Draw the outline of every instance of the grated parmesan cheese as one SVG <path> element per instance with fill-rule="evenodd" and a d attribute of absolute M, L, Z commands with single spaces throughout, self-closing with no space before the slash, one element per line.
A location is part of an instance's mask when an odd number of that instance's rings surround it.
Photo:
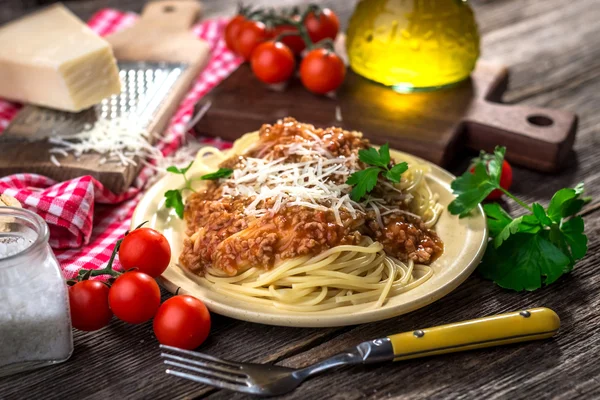
<path fill-rule="evenodd" d="M 313 209 L 332 212 L 338 225 L 342 225 L 340 211 L 345 210 L 355 219 L 359 214 L 365 215 L 367 208 L 374 210 L 378 224 L 383 225 L 381 208 L 385 207 L 386 213 L 389 209 L 382 198 L 368 198 L 362 205 L 350 199 L 351 186 L 344 183 L 347 177 L 359 169 L 358 160 L 355 155 L 348 157 L 335 157 L 325 148 L 320 137 L 307 130 L 305 135 L 314 139 L 282 146 L 285 157 L 273 159 L 246 157 L 241 160 L 241 167 L 235 168 L 232 175 L 223 181 L 222 190 L 223 196 L 243 196 L 253 198 L 244 211 L 246 215 L 259 218 L 269 213 L 275 213 L 287 206 L 300 206 Z M 292 156 L 300 162 L 286 162 Z M 391 185 L 395 191 L 401 191 Z M 339 176 L 343 179 L 334 179 Z"/>
<path fill-rule="evenodd" d="M 68 136 L 64 135 L 49 138 L 49 142 L 55 146 L 49 150 L 51 154 L 50 160 L 56 165 L 61 166 L 55 155 L 66 156 L 71 153 L 77 158 L 86 153 L 95 152 L 103 155 L 100 164 L 108 162 L 118 162 L 124 165 L 137 165 L 136 159 L 160 159 L 164 156 L 158 149 L 151 144 L 152 136 L 149 132 L 141 128 L 139 122 L 125 116 L 113 119 L 100 119 L 94 124 L 85 124 L 84 131 Z"/>

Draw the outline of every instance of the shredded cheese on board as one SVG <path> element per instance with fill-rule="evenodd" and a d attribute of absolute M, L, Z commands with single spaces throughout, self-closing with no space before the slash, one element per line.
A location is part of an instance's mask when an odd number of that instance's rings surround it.
<path fill-rule="evenodd" d="M 49 142 L 56 146 L 48 150 L 51 154 L 51 162 L 60 167 L 60 163 L 56 155 L 66 156 L 71 153 L 77 158 L 86 153 L 94 152 L 103 155 L 100 164 L 108 162 L 117 162 L 123 165 L 137 165 L 136 159 L 140 160 L 151 159 L 159 159 L 163 157 L 161 151 L 152 145 L 152 136 L 147 130 L 140 128 L 138 123 L 125 116 L 113 119 L 101 119 L 92 125 L 87 125 L 83 131 L 69 136 L 63 135 L 49 138 Z"/>

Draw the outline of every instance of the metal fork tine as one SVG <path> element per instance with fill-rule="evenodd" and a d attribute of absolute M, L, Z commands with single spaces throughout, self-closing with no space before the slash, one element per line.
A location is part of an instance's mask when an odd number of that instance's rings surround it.
<path fill-rule="evenodd" d="M 211 356 L 201 353 L 182 349 L 175 347 L 160 344 L 160 348 L 168 350 L 179 353 L 188 355 L 206 360 L 215 362 L 219 363 L 240 369 L 242 368 L 240 364 L 226 360 Z"/>
<path fill-rule="evenodd" d="M 213 379 L 208 378 L 174 370 L 167 369 L 165 373 L 189 380 L 218 388 L 247 393 L 257 393 L 250 388 L 252 387 L 232 383 L 224 381 Z"/>
<path fill-rule="evenodd" d="M 231 375 L 235 375 L 243 377 L 247 377 L 247 374 L 243 373 L 239 369 L 214 363 L 208 363 L 204 361 L 191 359 L 178 356 L 166 353 L 161 353 L 162 357 L 191 364 L 206 368 L 215 371 L 227 373 Z"/>
<path fill-rule="evenodd" d="M 229 373 L 223 373 L 209 369 L 195 367 L 188 364 L 176 362 L 175 361 L 165 360 L 164 364 L 174 366 L 200 373 L 206 376 L 239 383 L 247 384 L 248 382 L 246 378 L 239 376 L 233 375 Z"/>

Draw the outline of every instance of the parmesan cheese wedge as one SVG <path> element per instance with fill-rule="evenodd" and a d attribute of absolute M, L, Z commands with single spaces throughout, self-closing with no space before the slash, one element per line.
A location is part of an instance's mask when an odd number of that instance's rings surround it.
<path fill-rule="evenodd" d="M 110 45 L 61 4 L 56 4 L 0 27 L 0 97 L 24 103 L 30 103 L 67 111 L 76 112 L 98 103 L 103 99 L 121 92 L 121 88 L 117 65 Z"/>

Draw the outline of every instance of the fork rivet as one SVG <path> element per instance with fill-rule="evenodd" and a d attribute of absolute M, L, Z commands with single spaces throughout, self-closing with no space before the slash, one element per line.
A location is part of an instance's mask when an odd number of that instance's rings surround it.
<path fill-rule="evenodd" d="M 524 317 L 527 318 L 528 318 L 532 315 L 531 314 L 530 312 L 525 310 L 526 311 L 521 311 L 519 314 Z"/>
<path fill-rule="evenodd" d="M 413 333 L 414 336 L 418 338 L 420 338 L 424 336 L 425 335 L 424 331 L 420 330 L 415 330 Z"/>

